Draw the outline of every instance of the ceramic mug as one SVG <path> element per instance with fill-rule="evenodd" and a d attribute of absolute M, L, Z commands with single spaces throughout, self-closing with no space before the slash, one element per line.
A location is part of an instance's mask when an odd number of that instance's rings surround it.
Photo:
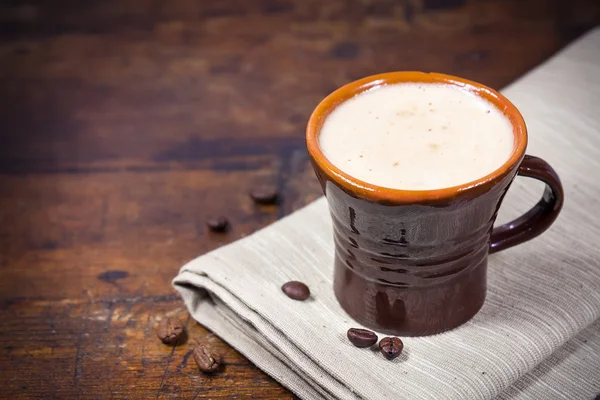
<path fill-rule="evenodd" d="M 525 122 L 516 107 L 500 93 L 481 84 L 448 75 L 416 72 L 393 72 L 368 77 L 348 84 L 333 92 L 318 105 L 308 122 L 306 138 L 309 155 L 328 202 L 333 223 L 335 246 L 334 289 L 337 299 L 346 312 L 365 327 L 390 334 L 412 336 L 435 334 L 457 327 L 472 318 L 483 305 L 486 294 L 486 275 L 488 255 L 531 239 L 545 231 L 556 219 L 562 207 L 564 194 L 557 173 L 542 159 L 526 155 L 527 133 Z M 494 104 L 512 123 L 515 147 L 509 159 L 497 170 L 473 182 L 443 189 L 410 191 L 380 187 L 352 177 L 332 164 L 324 155 L 319 146 L 319 133 L 325 118 L 336 106 L 362 92 L 379 86 L 403 82 L 439 83 L 457 86 L 469 90 Z M 532 209 L 516 220 L 498 227 L 493 227 L 499 207 L 516 174 L 541 180 L 546 186 L 542 198 Z"/>

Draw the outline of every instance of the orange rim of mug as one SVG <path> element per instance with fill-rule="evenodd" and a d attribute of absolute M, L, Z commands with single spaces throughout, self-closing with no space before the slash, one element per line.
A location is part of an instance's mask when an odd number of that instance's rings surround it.
<path fill-rule="evenodd" d="M 527 143 L 527 130 L 523 117 L 515 106 L 505 97 L 495 90 L 481 84 L 461 78 L 444 74 L 412 71 L 392 72 L 369 76 L 347 84 L 334 91 L 320 102 L 313 112 L 308 122 L 306 133 L 306 139 L 309 155 L 317 165 L 320 172 L 326 174 L 329 179 L 347 191 L 366 199 L 378 202 L 395 203 L 410 203 L 440 200 L 449 200 L 477 189 L 484 189 L 500 181 L 517 167 L 524 156 Z M 471 92 L 489 101 L 499 109 L 511 122 L 515 141 L 513 152 L 510 157 L 500 168 L 481 178 L 461 185 L 445 188 L 430 190 L 406 190 L 389 188 L 371 184 L 349 175 L 331 163 L 322 152 L 319 145 L 319 136 L 321 128 L 327 116 L 340 104 L 365 91 L 385 85 L 404 82 L 415 83 L 436 83 L 449 84 Z"/>

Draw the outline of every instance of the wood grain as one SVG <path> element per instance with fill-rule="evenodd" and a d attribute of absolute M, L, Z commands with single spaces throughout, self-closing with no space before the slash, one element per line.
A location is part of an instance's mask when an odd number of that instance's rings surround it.
<path fill-rule="evenodd" d="M 303 129 L 311 111 L 322 97 L 341 85 L 359 77 L 390 70 L 427 70 L 460 75 L 498 88 L 509 83 L 600 22 L 600 3 L 595 1 L 495 0 L 341 0 L 175 1 L 135 0 L 30 2 L 6 1 L 0 8 L 0 350 L 0 397 L 10 399 L 49 398 L 113 399 L 182 398 L 294 398 L 288 392 L 211 333 L 191 320 L 169 283 L 181 265 L 192 258 L 251 233 L 313 200 L 320 194 L 304 149 Z M 164 345 L 155 337 L 155 324 L 166 315 L 176 315 L 188 322 L 189 340 L 175 349 Z M 223 355 L 225 369 L 211 378 L 200 374 L 189 355 L 196 341 L 206 343 Z M 255 206 L 246 194 L 258 184 L 276 185 L 284 196 L 282 206 Z M 226 234 L 208 233 L 204 219 L 215 214 L 228 215 L 233 228 Z"/>

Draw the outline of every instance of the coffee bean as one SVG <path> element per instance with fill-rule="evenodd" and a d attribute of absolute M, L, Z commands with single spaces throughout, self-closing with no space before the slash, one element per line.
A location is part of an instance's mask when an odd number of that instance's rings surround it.
<path fill-rule="evenodd" d="M 381 352 L 387 360 L 392 360 L 399 356 L 403 349 L 403 342 L 397 337 L 384 337 L 379 343 L 379 348 Z"/>
<path fill-rule="evenodd" d="M 193 356 L 196 363 L 199 369 L 203 372 L 207 373 L 211 373 L 216 371 L 220 368 L 220 364 L 217 356 L 213 355 L 207 348 L 200 344 L 193 349 Z"/>
<path fill-rule="evenodd" d="M 277 190 L 272 187 L 259 187 L 251 190 L 250 196 L 255 203 L 264 205 L 275 204 L 279 196 Z"/>
<path fill-rule="evenodd" d="M 209 229 L 214 232 L 223 232 L 227 230 L 229 223 L 228 219 L 226 217 L 222 216 L 218 216 L 214 217 L 211 217 L 207 219 L 206 223 Z"/>
<path fill-rule="evenodd" d="M 184 326 L 180 320 L 176 318 L 167 317 L 160 321 L 157 328 L 157 335 L 160 340 L 165 344 L 170 345 L 175 345 L 185 337 L 185 331 Z"/>
<path fill-rule="evenodd" d="M 307 285 L 301 282 L 297 281 L 291 281 L 284 284 L 281 288 L 282 290 L 289 298 L 302 301 L 308 299 L 310 296 L 310 290 Z"/>
<path fill-rule="evenodd" d="M 365 329 L 354 328 L 350 328 L 347 332 L 347 336 L 350 342 L 355 346 L 361 348 L 369 347 L 377 343 L 378 337 L 375 333 L 369 330 Z"/>

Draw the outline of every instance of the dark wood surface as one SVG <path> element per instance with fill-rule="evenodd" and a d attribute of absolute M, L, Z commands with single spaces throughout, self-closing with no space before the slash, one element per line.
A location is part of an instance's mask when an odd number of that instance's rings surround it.
<path fill-rule="evenodd" d="M 308 116 L 319 100 L 333 89 L 353 79 L 389 70 L 426 70 L 461 75 L 500 89 L 600 22 L 600 3 L 594 0 L 469 0 L 356 0 L 158 1 L 154 0 L 52 1 L 3 1 L 0 14 L 0 397 L 8 399 L 32 398 L 89 399 L 114 398 L 294 398 L 288 392 L 218 338 L 191 320 L 169 283 L 183 262 L 255 231 L 318 197 L 320 192 L 305 154 L 303 131 Z M 166 315 L 178 315 L 186 322 L 190 337 L 186 344 L 173 348 L 161 344 L 155 336 L 155 323 Z M 200 374 L 189 355 L 196 341 L 207 343 L 223 355 L 225 369 L 211 378 Z M 285 196 L 282 206 L 254 206 L 246 194 L 256 184 L 275 184 Z M 203 222 L 211 214 L 227 214 L 233 227 L 227 234 L 209 234 Z"/>

